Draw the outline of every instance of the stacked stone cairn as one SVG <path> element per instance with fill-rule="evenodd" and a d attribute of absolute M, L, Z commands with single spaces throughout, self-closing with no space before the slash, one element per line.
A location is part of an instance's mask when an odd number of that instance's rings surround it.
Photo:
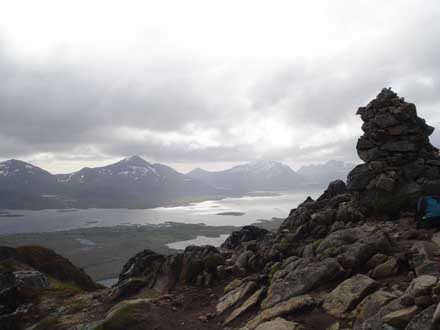
<path fill-rule="evenodd" d="M 357 114 L 361 116 L 363 122 L 362 129 L 364 133 L 359 139 L 357 145 L 358 156 L 366 163 L 356 166 L 348 176 L 347 185 L 348 190 L 354 192 L 362 192 L 364 196 L 376 198 L 387 194 L 397 196 L 407 195 L 440 194 L 440 165 L 439 150 L 430 144 L 429 137 L 433 132 L 434 128 L 426 124 L 425 120 L 417 116 L 416 106 L 412 103 L 408 103 L 389 88 L 381 91 L 367 106 L 359 108 Z"/>

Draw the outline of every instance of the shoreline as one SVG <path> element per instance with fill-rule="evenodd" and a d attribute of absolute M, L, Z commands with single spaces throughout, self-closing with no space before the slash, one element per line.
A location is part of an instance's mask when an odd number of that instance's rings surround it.
<path fill-rule="evenodd" d="M 218 201 L 230 198 L 260 197 L 273 197 L 280 196 L 286 193 L 294 193 L 306 191 L 310 191 L 310 193 L 322 187 L 311 186 L 303 187 L 297 189 L 287 190 L 252 191 L 244 192 L 236 192 L 226 195 L 209 195 L 202 197 L 187 198 L 188 200 L 183 199 L 179 201 L 175 201 L 167 203 L 159 204 L 153 206 L 139 207 L 125 207 L 121 206 L 113 207 L 84 207 L 78 206 L 72 207 L 71 205 L 63 208 L 56 207 L 52 208 L 28 208 L 30 209 L 16 208 L 12 209 L 0 208 L 0 213 L 3 212 L 34 211 L 54 210 L 60 212 L 73 212 L 81 210 L 108 209 L 135 210 L 147 210 L 161 208 L 169 208 L 189 206 L 192 204 L 197 203 L 211 201 Z"/>
<path fill-rule="evenodd" d="M 149 249 L 162 254 L 175 254 L 180 251 L 170 248 L 166 245 L 195 239 L 199 236 L 211 238 L 217 238 L 221 235 L 227 235 L 243 226 L 210 226 L 203 224 L 193 224 L 168 222 L 160 225 L 138 225 L 82 228 L 63 231 L 34 233 L 8 234 L 0 236 L 0 245 L 15 247 L 26 245 L 40 245 L 52 249 L 59 254 L 67 258 L 75 265 L 81 268 L 96 281 L 107 280 L 118 276 L 124 264 L 137 253 L 145 249 Z M 274 218 L 269 220 L 255 220 L 254 225 L 270 229 L 277 228 L 283 219 L 279 218 Z"/>

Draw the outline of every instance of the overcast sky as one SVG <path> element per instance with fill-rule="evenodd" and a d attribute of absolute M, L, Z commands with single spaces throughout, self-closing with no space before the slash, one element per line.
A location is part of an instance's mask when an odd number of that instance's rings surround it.
<path fill-rule="evenodd" d="M 0 3 L 0 159 L 17 158 L 29 161 L 55 173 L 71 172 L 85 166 L 102 165 L 136 153 L 153 162 L 161 162 L 186 171 L 198 166 L 212 170 L 256 159 L 271 159 L 285 162 L 296 168 L 304 164 L 321 162 L 331 159 L 358 162 L 354 147 L 362 122 L 354 115 L 359 106 L 364 105 L 384 87 L 392 86 L 397 93 L 417 105 L 419 114 L 431 125 L 440 127 L 440 4 L 439 0 L 409 1 L 336 1 L 226 1 L 144 1 L 43 1 L 6 0 Z M 440 146 L 440 131 L 431 136 L 433 143 Z"/>

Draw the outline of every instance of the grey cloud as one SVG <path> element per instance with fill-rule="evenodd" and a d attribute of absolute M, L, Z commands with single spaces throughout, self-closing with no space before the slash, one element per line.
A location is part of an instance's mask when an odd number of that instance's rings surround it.
<path fill-rule="evenodd" d="M 304 149 L 298 147 L 269 149 L 263 152 L 250 143 L 246 144 L 238 140 L 227 131 L 230 127 L 254 114 L 267 117 L 280 115 L 293 130 L 312 126 L 311 137 L 319 130 L 335 128 L 339 124 L 353 120 L 357 107 L 364 105 L 383 87 L 393 86 L 400 95 L 417 104 L 420 116 L 425 117 L 430 124 L 440 124 L 440 118 L 434 110 L 440 105 L 440 67 L 437 62 L 440 57 L 440 24 L 438 9 L 421 8 L 419 20 L 409 21 L 403 29 L 388 33 L 376 44 L 359 44 L 340 56 L 331 55 L 325 60 L 301 63 L 287 62 L 270 64 L 260 76 L 236 78 L 233 74 L 214 77 L 206 73 L 207 68 L 196 60 L 169 58 L 137 67 L 124 69 L 123 64 L 105 73 L 105 66 L 94 70 L 89 63 L 71 63 L 55 57 L 38 65 L 21 61 L 8 51 L 8 43 L 0 41 L 0 154 L 1 158 L 24 157 L 38 153 L 53 153 L 61 159 L 69 159 L 68 155 L 75 150 L 84 150 L 80 157 L 92 159 L 96 150 L 103 154 L 116 157 L 137 154 L 165 162 L 241 162 L 261 157 L 282 160 L 324 161 L 333 158 L 356 161 L 355 137 Z M 120 128 L 148 130 L 157 133 L 175 132 L 185 134 L 187 124 L 196 124 L 197 128 L 218 130 L 220 146 L 195 149 L 183 141 L 166 143 L 154 138 L 140 142 L 128 140 L 114 133 Z M 435 145 L 440 145 L 440 127 L 431 138 Z M 244 94 L 237 97 L 233 89 L 241 84 Z M 352 128 L 360 133 L 359 127 Z"/>

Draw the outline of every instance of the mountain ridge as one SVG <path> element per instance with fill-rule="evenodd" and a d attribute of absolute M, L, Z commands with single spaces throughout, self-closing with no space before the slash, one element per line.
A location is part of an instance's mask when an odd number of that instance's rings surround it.
<path fill-rule="evenodd" d="M 12 159 L 0 163 L 0 208 L 7 209 L 82 208 L 147 208 L 180 204 L 190 201 L 236 196 L 253 191 L 274 191 L 307 189 L 306 178 L 294 171 L 287 165 L 280 162 L 267 160 L 245 163 L 220 171 L 209 171 L 199 168 L 184 174 L 165 164 L 151 163 L 139 156 L 134 155 L 105 166 L 95 167 L 84 167 L 77 171 L 65 174 L 54 174 L 24 161 Z"/>

